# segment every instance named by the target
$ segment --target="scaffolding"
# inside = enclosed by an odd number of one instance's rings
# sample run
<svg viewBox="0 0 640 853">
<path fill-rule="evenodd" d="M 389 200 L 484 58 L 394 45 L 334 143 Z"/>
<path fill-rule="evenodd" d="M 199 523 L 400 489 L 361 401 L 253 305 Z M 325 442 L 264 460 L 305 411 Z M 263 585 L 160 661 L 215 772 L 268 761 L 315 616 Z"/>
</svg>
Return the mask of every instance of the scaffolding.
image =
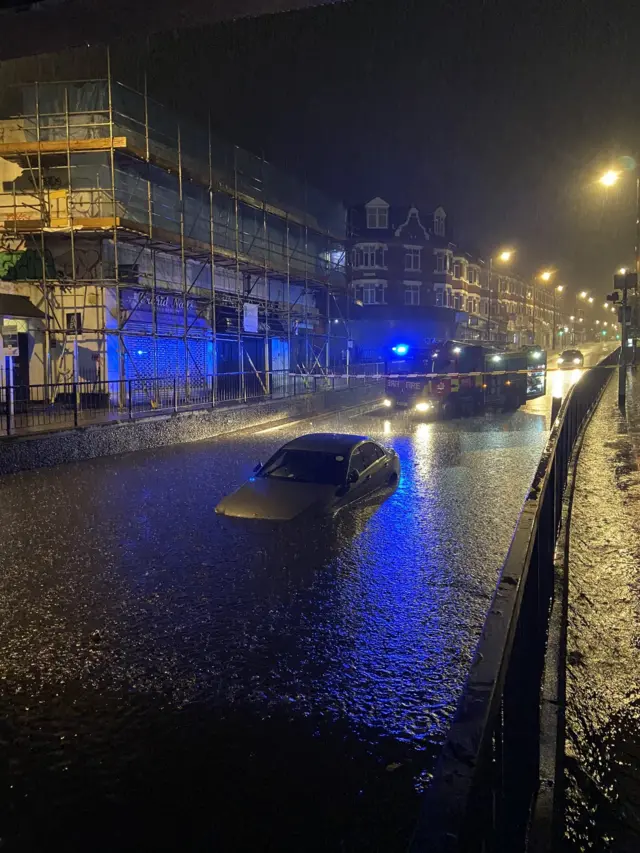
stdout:
<svg viewBox="0 0 640 853">
<path fill-rule="evenodd" d="M 145 78 L 140 92 L 114 79 L 108 53 L 105 78 L 25 83 L 4 88 L 0 116 L 0 157 L 16 166 L 18 177 L 0 186 L 0 279 L 33 288 L 32 296 L 45 315 L 42 330 L 42 383 L 83 382 L 174 374 L 203 376 L 231 370 L 265 372 L 276 368 L 325 373 L 345 360 L 348 344 L 344 240 L 346 219 L 344 207 L 278 170 L 262 158 L 220 140 L 209 127 L 198 127 L 149 97 Z"/>
</svg>

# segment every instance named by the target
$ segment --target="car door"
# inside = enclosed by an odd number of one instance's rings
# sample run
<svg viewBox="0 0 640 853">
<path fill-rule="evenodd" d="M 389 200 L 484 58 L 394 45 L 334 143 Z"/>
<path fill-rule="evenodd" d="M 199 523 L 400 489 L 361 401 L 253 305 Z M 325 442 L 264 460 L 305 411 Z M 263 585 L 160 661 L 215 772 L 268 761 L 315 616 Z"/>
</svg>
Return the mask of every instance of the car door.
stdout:
<svg viewBox="0 0 640 853">
<path fill-rule="evenodd" d="M 380 487 L 382 483 L 385 458 L 384 450 L 370 440 L 357 447 L 352 456 L 352 467 L 359 471 L 359 480 L 355 485 L 359 487 L 355 499 L 363 496 Z"/>
<path fill-rule="evenodd" d="M 372 464 L 371 473 L 372 471 L 372 479 L 377 489 L 387 484 L 392 473 L 391 461 L 390 457 L 382 447 L 374 442 L 368 442 L 371 446 Z"/>
</svg>

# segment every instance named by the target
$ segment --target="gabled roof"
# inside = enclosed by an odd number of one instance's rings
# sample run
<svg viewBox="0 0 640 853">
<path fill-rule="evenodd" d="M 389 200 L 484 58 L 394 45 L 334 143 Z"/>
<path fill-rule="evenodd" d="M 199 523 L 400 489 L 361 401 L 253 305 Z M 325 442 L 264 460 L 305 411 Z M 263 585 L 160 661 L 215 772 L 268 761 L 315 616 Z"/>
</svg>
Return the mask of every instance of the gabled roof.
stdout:
<svg viewBox="0 0 640 853">
<path fill-rule="evenodd" d="M 404 222 L 395 229 L 395 236 L 400 237 L 402 233 L 406 230 L 410 232 L 412 230 L 410 225 L 414 224 L 420 228 L 425 239 L 429 240 L 429 234 L 426 228 L 421 223 L 418 209 L 414 206 L 411 206 L 408 211 L 407 216 Z"/>
</svg>

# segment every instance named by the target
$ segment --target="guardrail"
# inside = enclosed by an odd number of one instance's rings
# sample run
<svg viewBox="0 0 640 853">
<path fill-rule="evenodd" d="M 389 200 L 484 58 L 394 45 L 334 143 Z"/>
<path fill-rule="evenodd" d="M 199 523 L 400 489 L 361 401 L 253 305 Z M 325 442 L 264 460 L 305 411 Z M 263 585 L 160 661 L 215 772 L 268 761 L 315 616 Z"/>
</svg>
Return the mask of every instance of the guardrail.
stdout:
<svg viewBox="0 0 640 853">
<path fill-rule="evenodd" d="M 526 850 L 531 818 L 540 786 L 540 704 L 550 612 L 554 589 L 554 551 L 562 513 L 563 494 L 576 439 L 603 391 L 619 353 L 614 350 L 599 366 L 589 369 L 569 391 L 560 408 L 517 525 L 478 644 L 468 679 L 430 786 L 425 795 L 419 821 L 409 849 L 411 853 L 521 853 Z"/>
<path fill-rule="evenodd" d="M 142 416 L 214 407 L 226 404 L 259 402 L 356 387 L 381 380 L 378 365 L 366 365 L 366 371 L 358 367 L 358 374 L 291 373 L 287 370 L 227 373 L 203 376 L 143 377 L 133 379 L 38 385 L 19 385 L 5 384 L 0 387 L 0 434 L 13 435 L 66 427 L 81 426 L 93 422 L 136 418 Z"/>
</svg>

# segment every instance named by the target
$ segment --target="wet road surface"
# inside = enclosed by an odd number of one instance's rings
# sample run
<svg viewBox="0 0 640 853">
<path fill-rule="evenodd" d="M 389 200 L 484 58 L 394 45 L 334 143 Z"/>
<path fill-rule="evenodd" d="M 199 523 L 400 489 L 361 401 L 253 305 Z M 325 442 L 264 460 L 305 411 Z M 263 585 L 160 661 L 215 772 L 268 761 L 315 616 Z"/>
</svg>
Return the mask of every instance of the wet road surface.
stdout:
<svg viewBox="0 0 640 853">
<path fill-rule="evenodd" d="M 521 505 L 548 433 L 550 396 L 517 411 L 443 423 L 421 423 L 369 414 L 351 418 L 346 414 L 194 444 L 89 461 L 1 479 L 3 530 L 1 541 L 0 716 L 8 765 L 2 778 L 0 834 L 8 851 L 68 850 L 391 851 L 404 849 L 439 745 L 449 723 Z M 253 466 L 294 435 L 324 430 L 364 433 L 396 448 L 404 473 L 395 493 L 345 512 L 325 527 L 290 534 L 213 515 L 216 502 L 245 479 Z"/>
<path fill-rule="evenodd" d="M 634 853 L 640 849 L 640 525 L 638 514 L 640 495 L 640 475 L 626 420 L 617 407 L 617 383 L 614 376 L 586 433 L 578 467 L 570 536 L 568 657 L 567 680 L 567 849 Z M 634 412 L 636 420 L 639 391 L 632 385 Z"/>
</svg>

